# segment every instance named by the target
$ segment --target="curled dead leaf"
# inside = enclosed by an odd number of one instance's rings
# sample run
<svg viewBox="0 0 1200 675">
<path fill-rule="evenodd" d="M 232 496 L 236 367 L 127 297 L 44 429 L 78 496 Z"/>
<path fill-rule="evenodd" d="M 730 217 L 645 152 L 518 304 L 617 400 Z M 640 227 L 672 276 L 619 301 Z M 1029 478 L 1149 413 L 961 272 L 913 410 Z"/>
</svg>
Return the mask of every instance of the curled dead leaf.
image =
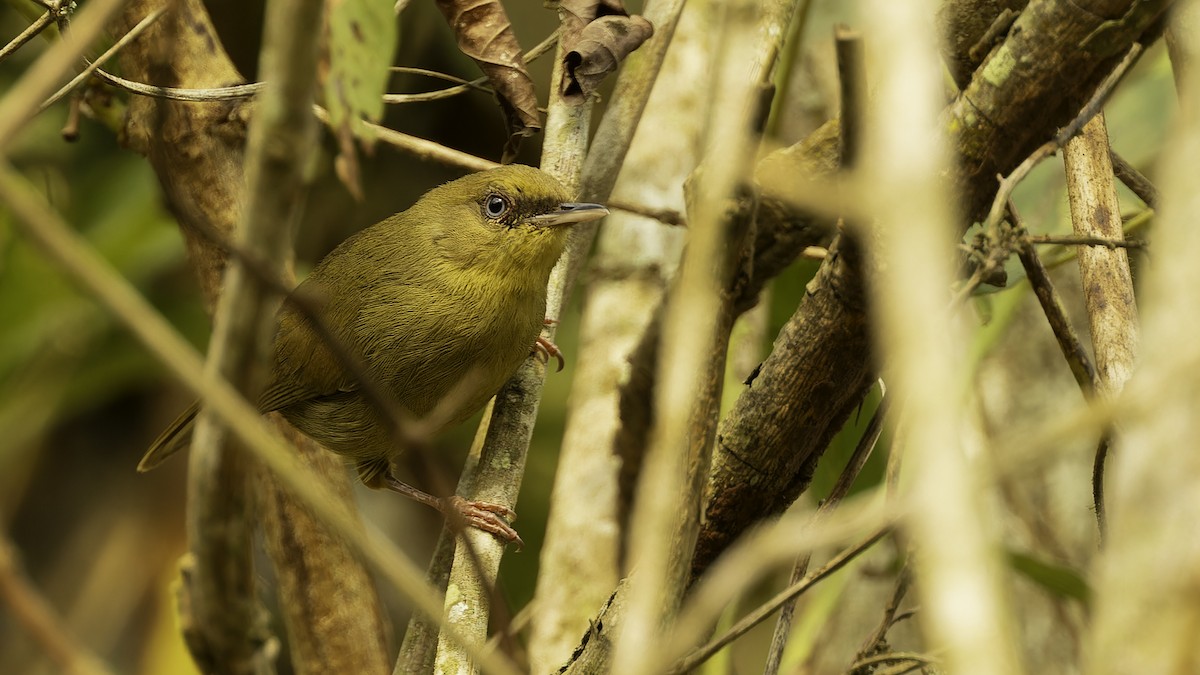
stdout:
<svg viewBox="0 0 1200 675">
<path fill-rule="evenodd" d="M 460 50 L 475 61 L 488 78 L 496 94 L 507 124 L 509 135 L 503 153 L 502 162 L 506 163 L 514 158 L 521 138 L 531 135 L 541 128 L 535 88 L 526 68 L 521 47 L 513 32 L 505 10 L 498 0 L 437 0 L 437 6 L 454 31 Z"/>
<path fill-rule="evenodd" d="M 613 15 L 617 16 L 628 17 L 630 13 L 624 8 L 622 0 L 562 0 L 558 4 L 562 18 L 564 39 L 569 42 L 573 40 L 577 32 L 583 29 L 586 25 L 600 17 Z"/>
<path fill-rule="evenodd" d="M 642 16 L 622 16 L 614 14 L 597 18 L 586 25 L 565 50 L 564 63 L 563 96 L 569 102 L 577 104 L 586 100 L 608 74 L 616 71 L 623 59 L 653 35 L 653 25 Z"/>
</svg>

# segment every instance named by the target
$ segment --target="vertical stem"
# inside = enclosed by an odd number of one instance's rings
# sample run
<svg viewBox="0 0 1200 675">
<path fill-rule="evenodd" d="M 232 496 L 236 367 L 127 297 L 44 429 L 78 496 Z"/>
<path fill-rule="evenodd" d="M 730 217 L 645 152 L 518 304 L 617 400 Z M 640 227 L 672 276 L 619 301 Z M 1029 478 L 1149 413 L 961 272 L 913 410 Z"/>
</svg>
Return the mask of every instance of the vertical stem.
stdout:
<svg viewBox="0 0 1200 675">
<path fill-rule="evenodd" d="M 187 520 L 190 553 L 181 591 L 187 611 L 189 646 L 204 669 L 226 672 L 272 673 L 276 645 L 266 626 L 266 613 L 257 600 L 253 537 L 256 524 L 250 509 L 252 499 L 249 455 L 229 448 L 228 431 L 218 417 L 202 410 L 197 421 L 190 457 Z M 300 3 L 272 0 L 269 4 L 262 54 L 264 76 L 267 82 L 250 125 L 245 162 L 246 196 L 234 241 L 276 276 L 282 276 L 291 261 L 291 237 L 303 198 L 303 172 L 315 147 L 316 126 L 310 109 L 315 90 L 317 47 L 309 36 L 319 31 L 323 4 L 318 0 Z M 265 356 L 275 330 L 275 315 L 281 300 L 247 268 L 247 262 L 236 258 L 228 269 L 214 319 L 214 333 L 205 369 L 209 376 L 224 376 L 250 400 L 256 400 L 266 382 Z"/>
<path fill-rule="evenodd" d="M 546 367 L 535 358 L 529 358 L 497 395 L 478 464 L 460 478 L 459 493 L 464 497 L 514 508 L 518 498 L 530 442 L 546 376 Z M 446 625 L 457 628 L 463 638 L 481 646 L 486 642 L 491 598 L 506 543 L 489 534 L 470 527 L 459 534 L 448 583 L 445 606 Z M 563 46 L 560 41 L 551 80 L 553 84 L 545 134 L 542 169 L 559 179 L 573 193 L 577 193 L 587 145 L 592 100 L 573 106 L 563 99 L 559 85 L 563 76 Z M 572 232 L 566 252 L 551 274 L 547 292 L 546 316 L 557 323 L 569 290 L 568 269 L 577 268 L 587 254 L 595 229 L 591 227 Z M 433 672 L 441 674 L 475 673 L 462 644 L 439 637 Z M 553 337 L 553 324 L 545 330 Z"/>
<path fill-rule="evenodd" d="M 756 144 L 751 135 L 758 111 L 752 103 L 759 101 L 759 88 L 774 62 L 796 3 L 783 1 L 764 3 L 739 0 L 718 5 L 720 45 L 716 52 L 712 88 L 722 94 L 713 98 L 707 116 L 706 160 L 696 182 L 693 203 L 689 205 L 688 249 L 667 300 L 654 403 L 655 415 L 631 521 L 630 558 L 637 571 L 631 578 L 627 612 L 614 655 L 612 672 L 636 675 L 652 672 L 661 657 L 653 645 L 669 627 L 688 583 L 711 459 L 725 358 L 734 313 L 723 291 L 750 230 L 753 214 L 731 214 L 729 201 L 749 176 Z"/>
<path fill-rule="evenodd" d="M 873 107 L 863 147 L 861 197 L 871 204 L 875 221 L 868 240 L 871 261 L 873 306 L 878 322 L 876 340 L 886 380 L 906 414 L 905 472 L 909 481 L 900 487 L 911 512 L 906 525 L 917 553 L 916 578 L 921 595 L 923 627 L 931 647 L 944 649 L 946 672 L 1009 675 L 1021 672 L 1013 623 L 1002 593 L 1004 565 L 990 536 L 981 495 L 981 466 L 968 460 L 981 435 L 964 398 L 964 335 L 946 299 L 954 276 L 952 246 L 956 233 L 942 176 L 949 172 L 949 156 L 937 124 L 941 87 L 936 35 L 928 21 L 934 14 L 933 3 L 874 1 L 865 6 L 868 71 L 875 79 Z"/>
<path fill-rule="evenodd" d="M 1138 339 L 1138 318 L 1127 249 L 1084 246 L 1078 248 L 1078 261 L 1095 357 L 1095 391 L 1100 397 L 1111 397 L 1120 392 L 1133 370 Z M 1076 235 L 1119 240 L 1123 238 L 1122 219 L 1117 195 L 1104 115 L 1100 113 L 1087 123 L 1079 134 L 1065 145 L 1064 161 L 1073 228 Z M 1111 439 L 1106 432 L 1096 452 L 1093 475 L 1094 507 L 1101 537 L 1105 530 L 1104 477 L 1105 462 Z"/>
<path fill-rule="evenodd" d="M 568 659 L 592 620 L 610 596 L 619 578 L 620 521 L 618 473 L 622 467 L 612 448 L 622 423 L 618 404 L 620 384 L 628 378 L 629 357 L 662 297 L 665 281 L 677 263 L 684 231 L 624 212 L 616 210 L 604 221 L 590 265 L 577 353 L 571 365 L 574 371 L 567 420 L 556 473 L 540 562 L 529 651 L 532 673 L 551 673 Z M 680 108 L 702 108 L 709 94 L 701 81 L 708 63 L 708 25 L 701 18 L 708 0 L 692 0 L 676 31 L 631 146 L 613 195 L 633 203 L 684 209 L 680 187 L 697 162 L 701 120 L 698 115 L 679 116 Z"/>
<path fill-rule="evenodd" d="M 1189 68 L 1181 72 L 1181 104 L 1172 135 L 1164 146 L 1161 164 L 1163 207 L 1155 227 L 1154 252 L 1141 278 L 1142 333 L 1138 371 L 1125 387 L 1110 475 L 1108 532 L 1105 547 L 1096 561 L 1094 617 L 1084 672 L 1099 675 L 1126 673 L 1186 673 L 1200 671 L 1200 657 L 1195 644 L 1196 625 L 1200 625 L 1200 545 L 1195 526 L 1200 519 L 1200 453 L 1195 452 L 1195 440 L 1200 434 L 1200 381 L 1195 377 L 1200 351 L 1193 337 L 1200 328 L 1200 313 L 1196 312 L 1195 289 L 1200 286 L 1200 229 L 1195 227 L 1195 214 L 1200 211 L 1200 182 L 1193 167 L 1200 149 L 1200 70 Z M 1181 5 L 1172 29 L 1185 62 L 1194 62 L 1200 51 L 1198 6 L 1193 2 Z"/>
<path fill-rule="evenodd" d="M 1094 350 L 1098 394 L 1113 395 L 1119 392 L 1131 375 L 1137 346 L 1137 311 L 1127 249 L 1082 245 L 1078 250 L 1078 260 Z M 1103 114 L 1098 114 L 1084 126 L 1080 134 L 1067 143 L 1064 155 L 1068 193 L 1074 230 L 1077 236 L 1121 240 L 1124 236 Z"/>
</svg>

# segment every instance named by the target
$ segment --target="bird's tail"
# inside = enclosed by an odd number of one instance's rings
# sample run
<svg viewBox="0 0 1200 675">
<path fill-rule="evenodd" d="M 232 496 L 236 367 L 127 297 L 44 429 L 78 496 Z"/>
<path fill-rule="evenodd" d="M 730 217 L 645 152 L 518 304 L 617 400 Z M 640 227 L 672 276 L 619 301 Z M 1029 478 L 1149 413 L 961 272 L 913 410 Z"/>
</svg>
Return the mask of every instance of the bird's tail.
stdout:
<svg viewBox="0 0 1200 675">
<path fill-rule="evenodd" d="M 148 450 L 139 463 L 137 468 L 138 472 L 146 472 L 155 468 L 164 460 L 186 446 L 190 438 L 199 406 L 198 402 L 192 404 L 167 427 L 153 442 Z"/>
</svg>

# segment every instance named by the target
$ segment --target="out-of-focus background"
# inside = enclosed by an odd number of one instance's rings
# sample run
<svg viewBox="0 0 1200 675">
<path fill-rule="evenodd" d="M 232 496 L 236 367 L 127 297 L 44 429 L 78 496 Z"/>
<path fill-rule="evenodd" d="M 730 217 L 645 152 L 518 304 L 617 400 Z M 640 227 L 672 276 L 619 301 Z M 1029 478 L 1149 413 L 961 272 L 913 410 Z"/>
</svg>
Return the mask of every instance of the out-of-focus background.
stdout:
<svg viewBox="0 0 1200 675">
<path fill-rule="evenodd" d="M 80 640 L 124 673 L 187 673 L 193 669 L 175 626 L 172 586 L 184 548 L 183 515 L 186 461 L 177 458 L 147 476 L 133 470 L 146 446 L 192 399 L 137 342 L 15 233 L 6 210 L 0 204 L 0 527 L 7 531 L 26 575 L 54 606 Z M 155 176 L 144 158 L 123 148 L 111 127 L 85 117 L 75 143 L 60 138 L 68 107 L 61 102 L 34 120 L 9 152 L 14 164 L 46 193 L 56 208 L 194 344 L 203 349 L 210 327 L 175 224 L 165 207 Z M 976 303 L 982 329 L 976 338 L 990 419 L 1005 422 L 1079 394 L 1016 267 L 1008 290 L 980 296 Z M 356 201 L 332 174 L 333 142 L 327 134 L 318 177 L 295 244 L 301 273 L 345 236 L 407 206 L 425 190 L 462 172 L 378 145 L 362 166 L 364 201 Z M 520 502 L 520 529 L 527 547 L 507 556 L 500 577 L 501 591 L 515 611 L 532 597 L 541 536 L 570 387 L 579 310 L 577 299 L 565 315 L 556 340 L 568 357 L 565 371 L 549 376 Z M 1014 540 L 1054 552 L 1066 569 L 1082 569 L 1092 552 L 1088 483 L 1073 467 L 1051 467 L 1041 487 L 1011 486 Z M 830 28 L 838 21 L 854 22 L 854 3 L 815 1 L 771 144 L 792 144 L 836 112 L 836 77 Z M 1106 109 L 1113 145 L 1128 160 L 1147 171 L 1157 154 L 1175 97 L 1168 64 L 1160 46 L 1144 57 Z M 497 161 L 506 134 L 495 102 L 488 94 L 473 92 L 439 101 L 392 106 L 383 124 Z M 455 46 L 453 35 L 432 3 L 414 2 L 402 14 L 396 62 L 473 79 L 479 71 Z M 364 515 L 378 524 L 420 564 L 427 560 L 442 523 L 436 513 L 390 494 L 358 492 Z M 1069 231 L 1059 161 L 1042 165 L 1017 193 L 1027 225 L 1037 232 Z M 246 19 L 250 2 L 209 2 L 227 48 L 248 79 L 252 79 L 261 23 Z M 799 301 L 816 263 L 801 261 L 774 283 L 758 344 L 763 351 Z M 52 673 L 48 660 L 0 607 L 0 673 Z M 508 10 L 521 44 L 530 48 L 557 27 L 557 14 L 535 2 L 509 2 Z M 453 481 L 474 432 L 473 422 L 438 438 L 433 461 Z M 812 502 L 823 495 L 871 410 L 866 408 L 819 468 Z M 8 0 L 0 6 L 0 43 L 21 32 L 42 9 L 28 0 Z M 48 46 L 40 37 L 0 64 L 0 97 Z M 816 628 L 845 585 L 826 587 L 800 607 Z M 390 91 L 414 92 L 443 86 L 435 78 L 396 74 Z M 409 611 L 390 589 L 383 588 L 394 630 L 404 625 Z M 551 56 L 530 64 L 544 104 Z M 733 650 L 751 655 L 769 638 L 770 624 Z M 517 161 L 538 164 L 540 136 L 527 140 Z M 742 380 L 757 360 L 732 359 L 730 382 Z M 866 563 L 845 573 L 844 581 L 870 582 L 875 571 Z M 880 479 L 882 451 L 861 480 L 867 486 Z M 1031 582 L 1020 593 L 1052 593 Z M 1055 271 L 1068 278 L 1076 274 L 1072 263 Z M 593 119 L 600 120 L 611 77 Z M 813 631 L 807 646 L 829 637 Z"/>
</svg>

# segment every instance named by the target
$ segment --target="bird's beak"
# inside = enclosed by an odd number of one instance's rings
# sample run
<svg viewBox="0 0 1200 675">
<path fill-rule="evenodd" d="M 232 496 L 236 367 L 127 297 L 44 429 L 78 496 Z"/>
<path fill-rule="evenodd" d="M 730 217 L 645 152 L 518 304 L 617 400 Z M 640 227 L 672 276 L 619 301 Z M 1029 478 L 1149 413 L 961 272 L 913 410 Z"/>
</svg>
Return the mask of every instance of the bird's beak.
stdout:
<svg viewBox="0 0 1200 675">
<path fill-rule="evenodd" d="M 562 203 L 557 211 L 530 217 L 527 221 L 531 226 L 539 228 L 564 226 L 596 220 L 605 217 L 609 212 L 605 206 L 593 203 Z"/>
</svg>

